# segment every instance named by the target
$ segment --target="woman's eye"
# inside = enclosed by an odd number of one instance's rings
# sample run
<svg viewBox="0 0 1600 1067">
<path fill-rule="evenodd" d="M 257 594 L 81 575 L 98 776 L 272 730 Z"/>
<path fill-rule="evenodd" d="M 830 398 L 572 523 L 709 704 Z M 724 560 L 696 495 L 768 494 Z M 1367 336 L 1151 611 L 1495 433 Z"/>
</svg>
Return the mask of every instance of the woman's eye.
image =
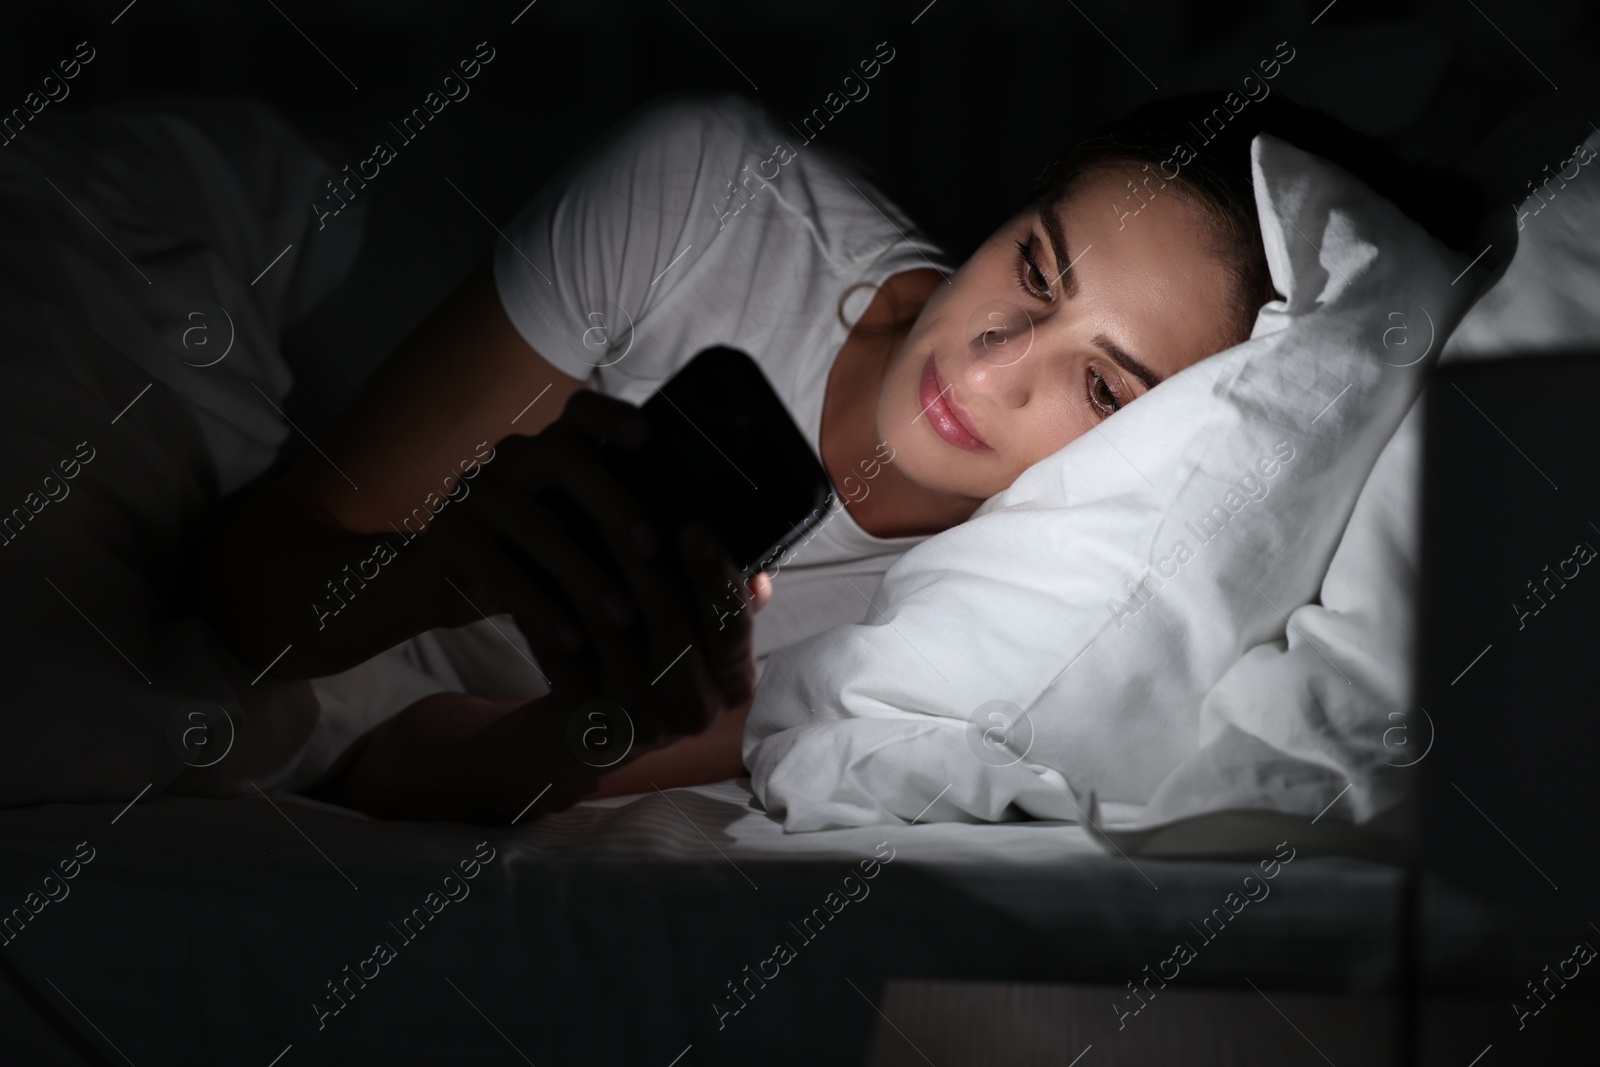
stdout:
<svg viewBox="0 0 1600 1067">
<path fill-rule="evenodd" d="M 1035 258 L 1031 245 L 1022 241 L 1016 241 L 1019 252 L 1018 273 L 1022 287 L 1033 296 L 1043 299 L 1052 299 L 1048 280 Z"/>
<path fill-rule="evenodd" d="M 1122 402 L 1107 380 L 1097 370 L 1090 370 L 1091 377 L 1089 389 L 1089 399 L 1104 418 L 1121 409 Z"/>
</svg>

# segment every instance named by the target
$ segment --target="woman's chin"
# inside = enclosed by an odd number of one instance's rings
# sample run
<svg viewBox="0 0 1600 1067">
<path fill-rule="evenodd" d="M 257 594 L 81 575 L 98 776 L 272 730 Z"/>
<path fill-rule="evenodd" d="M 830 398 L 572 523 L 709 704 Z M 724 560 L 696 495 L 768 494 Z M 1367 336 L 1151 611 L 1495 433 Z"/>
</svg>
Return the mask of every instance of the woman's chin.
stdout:
<svg viewBox="0 0 1600 1067">
<path fill-rule="evenodd" d="M 905 478 L 925 492 L 944 495 L 964 495 L 961 489 L 952 484 L 951 472 L 948 465 L 949 457 L 941 455 L 924 445 L 911 451 L 896 451 L 896 464 Z M 945 451 L 953 451 L 947 446 L 939 446 Z"/>
</svg>

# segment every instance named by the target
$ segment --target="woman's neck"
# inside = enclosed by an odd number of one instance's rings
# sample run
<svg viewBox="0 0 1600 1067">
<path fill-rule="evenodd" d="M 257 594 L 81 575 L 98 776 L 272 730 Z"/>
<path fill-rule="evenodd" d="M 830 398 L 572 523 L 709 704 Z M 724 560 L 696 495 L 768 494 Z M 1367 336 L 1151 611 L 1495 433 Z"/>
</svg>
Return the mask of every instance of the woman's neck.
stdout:
<svg viewBox="0 0 1600 1067">
<path fill-rule="evenodd" d="M 881 538 L 932 534 L 963 522 L 982 503 L 977 499 L 934 491 L 910 480 L 892 462 L 882 463 L 883 450 L 876 423 L 878 399 L 889 367 L 908 334 L 918 312 L 944 276 L 929 267 L 894 274 L 883 283 L 834 360 L 826 383 L 819 443 L 823 463 L 852 518 L 865 532 Z"/>
</svg>

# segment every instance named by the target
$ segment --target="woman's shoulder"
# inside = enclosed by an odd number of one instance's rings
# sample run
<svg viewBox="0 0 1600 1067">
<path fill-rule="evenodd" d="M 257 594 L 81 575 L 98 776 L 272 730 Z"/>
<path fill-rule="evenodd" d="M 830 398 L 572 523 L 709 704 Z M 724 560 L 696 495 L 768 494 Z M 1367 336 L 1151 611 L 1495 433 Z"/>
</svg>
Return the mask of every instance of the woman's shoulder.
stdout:
<svg viewBox="0 0 1600 1067">
<path fill-rule="evenodd" d="M 637 193 L 658 191 L 666 195 L 690 189 L 689 179 L 696 179 L 695 184 L 713 187 L 730 179 L 743 165 L 756 163 L 774 152 L 783 139 L 775 121 L 757 101 L 732 93 L 676 93 L 652 99 L 622 117 L 596 147 L 595 154 L 606 158 L 609 165 L 631 171 L 643 171 L 666 181 L 656 190 L 640 184 Z"/>
<path fill-rule="evenodd" d="M 619 128 L 653 138 L 680 139 L 684 138 L 714 140 L 720 137 L 744 138 L 772 127 L 774 121 L 760 102 L 740 94 L 682 91 L 656 96 L 637 106 L 620 121 Z"/>
<path fill-rule="evenodd" d="M 760 102 L 736 93 L 676 92 L 652 98 L 625 115 L 615 126 L 615 137 L 642 148 L 685 155 L 703 156 L 710 154 L 742 156 L 749 152 L 771 152 L 777 144 L 794 139 Z"/>
<path fill-rule="evenodd" d="M 576 158 L 522 209 L 496 253 L 496 280 L 506 311 L 529 344 L 574 377 L 596 372 L 605 391 L 636 401 L 700 349 L 715 344 L 734 344 L 752 352 L 783 391 L 792 378 L 808 389 L 826 377 L 827 362 L 834 356 L 840 297 L 861 281 L 879 281 L 905 264 L 939 255 L 892 203 L 850 166 L 797 136 L 756 101 L 734 94 L 677 94 L 654 99 L 631 112 Z"/>
<path fill-rule="evenodd" d="M 645 189 L 635 178 L 636 191 L 646 196 L 694 193 L 693 213 L 707 215 L 720 238 L 738 221 L 787 219 L 840 268 L 871 259 L 897 243 L 933 246 L 919 237 L 915 224 L 855 164 L 783 123 L 757 101 L 735 93 L 679 93 L 653 99 L 630 114 L 618 127 L 613 144 L 628 152 L 637 170 L 662 179 L 656 190 Z M 759 226 L 741 226 L 754 239 Z"/>
</svg>

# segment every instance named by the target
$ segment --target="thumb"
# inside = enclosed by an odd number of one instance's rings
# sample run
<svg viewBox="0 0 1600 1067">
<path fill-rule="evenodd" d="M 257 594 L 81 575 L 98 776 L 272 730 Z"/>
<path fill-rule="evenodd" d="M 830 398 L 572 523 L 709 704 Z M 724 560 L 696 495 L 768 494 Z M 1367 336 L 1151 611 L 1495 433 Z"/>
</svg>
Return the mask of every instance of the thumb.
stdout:
<svg viewBox="0 0 1600 1067">
<path fill-rule="evenodd" d="M 773 595 L 773 583 L 771 577 L 764 572 L 759 572 L 746 584 L 751 596 L 751 604 L 752 612 L 759 612 L 771 599 Z"/>
</svg>

